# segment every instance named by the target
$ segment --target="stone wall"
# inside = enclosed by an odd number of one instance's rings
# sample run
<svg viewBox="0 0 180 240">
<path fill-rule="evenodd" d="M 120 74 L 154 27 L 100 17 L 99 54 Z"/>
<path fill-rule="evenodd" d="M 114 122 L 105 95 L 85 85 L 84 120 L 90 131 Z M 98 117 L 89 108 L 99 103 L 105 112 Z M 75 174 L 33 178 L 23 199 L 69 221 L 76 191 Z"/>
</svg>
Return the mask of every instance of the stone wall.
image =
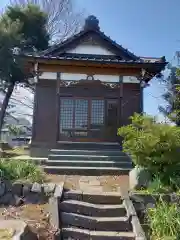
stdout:
<svg viewBox="0 0 180 240">
<path fill-rule="evenodd" d="M 46 183 L 42 184 L 36 183 L 31 184 L 29 183 L 22 183 L 20 182 L 12 183 L 8 181 L 1 181 L 0 184 L 0 205 L 9 205 L 18 206 L 25 203 L 34 203 L 32 204 L 44 203 L 48 201 L 49 197 L 58 192 L 59 186 L 53 183 Z"/>
</svg>

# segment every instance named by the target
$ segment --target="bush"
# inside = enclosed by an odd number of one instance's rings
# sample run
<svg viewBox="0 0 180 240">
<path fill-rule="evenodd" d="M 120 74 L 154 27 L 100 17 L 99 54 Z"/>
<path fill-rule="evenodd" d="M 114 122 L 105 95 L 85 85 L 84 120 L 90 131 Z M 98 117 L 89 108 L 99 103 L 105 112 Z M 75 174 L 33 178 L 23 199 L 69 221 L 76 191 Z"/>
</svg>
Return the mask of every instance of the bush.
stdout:
<svg viewBox="0 0 180 240">
<path fill-rule="evenodd" d="M 150 194 L 155 194 L 160 193 L 158 194 L 173 193 L 174 191 L 174 189 L 170 186 L 165 186 L 161 180 L 160 178 L 156 177 L 155 177 L 151 183 L 149 185 L 147 189 L 147 192 Z"/>
<path fill-rule="evenodd" d="M 13 160 L 7 159 L 1 159 L 0 162 L 0 173 L 2 178 L 7 180 L 14 181 L 20 180 L 24 181 L 33 182 L 38 182 L 40 183 L 44 181 L 45 179 L 45 177 L 43 171 L 36 165 L 29 161 L 21 160 L 17 160 L 11 159 Z"/>
<path fill-rule="evenodd" d="M 180 239 L 180 213 L 179 208 L 176 204 L 172 204 L 170 205 L 162 201 L 160 201 L 154 209 L 149 209 L 147 213 L 151 231 L 152 237 L 152 239 L 161 240 L 175 240 Z"/>
<path fill-rule="evenodd" d="M 130 125 L 121 127 L 118 131 L 118 135 L 123 136 L 123 150 L 131 155 L 135 165 L 148 169 L 152 175 L 159 176 L 161 179 L 169 181 L 170 177 L 176 176 L 180 171 L 180 166 L 179 162 L 180 156 L 180 128 L 175 126 L 171 126 L 167 124 L 157 123 L 154 118 L 148 116 L 144 116 L 136 114 L 131 118 L 132 122 Z"/>
</svg>

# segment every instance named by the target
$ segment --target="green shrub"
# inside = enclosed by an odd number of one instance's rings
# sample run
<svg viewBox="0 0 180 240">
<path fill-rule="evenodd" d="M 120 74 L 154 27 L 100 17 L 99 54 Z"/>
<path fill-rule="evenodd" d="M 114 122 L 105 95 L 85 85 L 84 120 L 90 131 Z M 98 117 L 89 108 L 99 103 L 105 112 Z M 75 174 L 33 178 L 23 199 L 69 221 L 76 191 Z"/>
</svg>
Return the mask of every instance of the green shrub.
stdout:
<svg viewBox="0 0 180 240">
<path fill-rule="evenodd" d="M 131 155 L 133 160 L 134 164 L 145 168 L 149 170 L 153 175 L 158 176 L 164 180 L 166 180 L 169 182 L 170 177 L 173 177 L 180 173 L 180 166 L 179 162 L 180 158 L 180 128 L 175 126 L 171 126 L 167 124 L 157 123 L 154 118 L 147 116 L 143 116 L 136 113 L 132 118 L 131 116 L 132 123 L 129 125 L 121 127 L 118 131 L 118 135 L 123 136 L 123 150 Z"/>
<path fill-rule="evenodd" d="M 45 178 L 43 171 L 36 165 L 29 161 L 21 160 L 17 160 L 11 159 L 13 160 L 7 159 L 1 159 L 0 162 L 0 169 L 1 177 L 7 180 L 14 181 L 20 180 L 32 182 L 42 182 L 46 179 Z"/>
<path fill-rule="evenodd" d="M 180 239 L 180 213 L 179 208 L 176 204 L 172 204 L 170 205 L 162 201 L 160 201 L 154 209 L 149 209 L 147 215 L 150 226 L 152 237 L 152 239 L 161 240 L 176 240 Z"/>
<path fill-rule="evenodd" d="M 171 188 L 171 186 L 168 186 L 164 185 L 160 178 L 156 177 L 155 177 L 151 183 L 149 185 L 147 189 L 147 191 L 149 194 L 164 193 L 172 193 L 174 189 Z"/>
</svg>

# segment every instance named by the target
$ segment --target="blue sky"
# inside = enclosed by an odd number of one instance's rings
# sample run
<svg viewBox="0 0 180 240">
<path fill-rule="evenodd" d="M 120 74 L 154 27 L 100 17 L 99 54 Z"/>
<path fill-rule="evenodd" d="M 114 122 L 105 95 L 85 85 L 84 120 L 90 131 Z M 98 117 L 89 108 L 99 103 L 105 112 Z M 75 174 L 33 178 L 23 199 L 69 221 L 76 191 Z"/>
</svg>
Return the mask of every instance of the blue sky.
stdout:
<svg viewBox="0 0 180 240">
<path fill-rule="evenodd" d="M 86 15 L 92 14 L 99 18 L 101 30 L 103 31 L 114 40 L 139 56 L 158 57 L 165 55 L 168 61 L 171 62 L 175 54 L 180 48 L 180 32 L 178 29 L 180 22 L 179 14 L 180 4 L 180 0 L 106 0 L 72 0 L 77 2 L 77 6 L 80 10 L 84 9 Z M 157 115 L 158 113 L 158 105 L 162 103 L 160 96 L 164 91 L 164 85 L 157 83 L 157 79 L 151 82 L 151 86 L 144 91 L 144 107 L 146 112 L 150 114 Z M 3 7 L 8 1 L 6 0 L 1 0 L 0 6 Z"/>
<path fill-rule="evenodd" d="M 180 24 L 179 12 L 180 6 L 180 0 L 174 0 L 173 1 L 167 0 L 102 0 L 78 0 L 79 5 L 85 9 L 88 14 L 93 14 L 98 17 L 102 31 L 123 46 L 134 52 L 136 54 L 140 56 L 160 57 L 165 55 L 168 61 L 171 62 L 175 54 L 180 48 L 180 31 L 178 31 L 178 27 Z M 158 83 L 156 79 L 151 82 L 151 86 L 144 91 L 144 109 L 147 113 L 155 115 L 159 114 L 157 105 L 164 104 L 161 95 L 165 90 L 165 85 Z"/>
</svg>

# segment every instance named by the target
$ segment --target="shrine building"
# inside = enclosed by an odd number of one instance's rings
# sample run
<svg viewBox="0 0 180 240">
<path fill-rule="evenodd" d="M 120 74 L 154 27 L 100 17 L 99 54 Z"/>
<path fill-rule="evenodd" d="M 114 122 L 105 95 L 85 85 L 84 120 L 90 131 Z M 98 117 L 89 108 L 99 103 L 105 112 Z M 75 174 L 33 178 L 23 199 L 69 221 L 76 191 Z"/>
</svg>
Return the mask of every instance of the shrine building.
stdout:
<svg viewBox="0 0 180 240">
<path fill-rule="evenodd" d="M 57 148 L 62 141 L 81 142 L 117 142 L 121 140 L 117 135 L 117 128 L 123 125 L 130 123 L 129 117 L 133 115 L 135 112 L 139 113 L 143 112 L 143 89 L 153 77 L 159 75 L 166 65 L 165 57 L 156 58 L 144 57 L 140 57 L 131 52 L 112 40 L 100 30 L 99 22 L 97 18 L 93 16 L 89 16 L 85 22 L 84 28 L 77 34 L 58 44 L 53 46 L 42 52 L 32 55 L 27 56 L 30 66 L 38 72 L 35 90 L 33 119 L 31 153 L 32 156 L 47 156 L 49 150 L 53 148 Z"/>
</svg>

